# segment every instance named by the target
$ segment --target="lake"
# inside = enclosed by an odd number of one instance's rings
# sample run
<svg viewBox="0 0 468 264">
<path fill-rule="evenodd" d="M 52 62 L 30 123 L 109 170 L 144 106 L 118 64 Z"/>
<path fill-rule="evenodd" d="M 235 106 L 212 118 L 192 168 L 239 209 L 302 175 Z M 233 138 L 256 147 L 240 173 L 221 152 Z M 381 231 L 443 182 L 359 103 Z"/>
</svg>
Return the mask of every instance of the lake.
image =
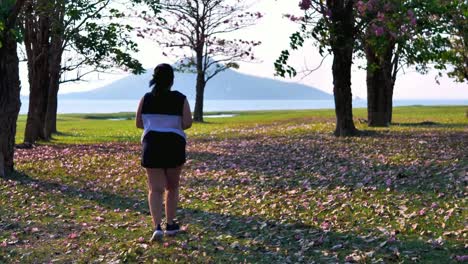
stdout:
<svg viewBox="0 0 468 264">
<path fill-rule="evenodd" d="M 334 100 L 206 100 L 204 103 L 204 112 L 248 111 L 263 110 L 290 110 L 313 109 L 329 109 L 334 108 Z M 138 100 L 59 100 L 58 113 L 104 113 L 133 112 L 137 110 Z M 394 100 L 394 106 L 425 105 L 429 106 L 440 105 L 468 105 L 468 100 Z M 353 101 L 353 108 L 358 108 L 367 107 L 367 102 L 364 100 L 357 100 Z M 20 114 L 26 114 L 28 110 L 29 100 L 23 100 Z M 194 107 L 194 101 L 189 101 L 192 111 Z"/>
</svg>

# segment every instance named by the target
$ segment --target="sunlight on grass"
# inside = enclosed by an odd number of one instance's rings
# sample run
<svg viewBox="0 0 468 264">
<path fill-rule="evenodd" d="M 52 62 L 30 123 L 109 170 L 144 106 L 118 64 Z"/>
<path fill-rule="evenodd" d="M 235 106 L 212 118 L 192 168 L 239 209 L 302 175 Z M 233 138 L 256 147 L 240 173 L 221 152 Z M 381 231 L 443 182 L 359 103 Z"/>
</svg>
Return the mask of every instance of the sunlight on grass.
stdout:
<svg viewBox="0 0 468 264">
<path fill-rule="evenodd" d="M 140 164 L 140 132 L 134 126 L 133 113 L 93 115 L 59 115 L 59 132 L 52 142 L 42 142 L 31 150 L 18 149 L 15 154 L 18 173 L 7 179 L 0 179 L 0 263 L 37 263 L 50 262 L 147 263 L 156 259 L 163 263 L 410 263 L 454 263 L 466 254 L 466 202 L 465 195 L 468 137 L 466 107 L 395 107 L 394 125 L 388 128 L 370 128 L 360 120 L 366 119 L 365 109 L 355 109 L 356 124 L 359 129 L 374 132 L 365 137 L 337 138 L 331 135 L 334 128 L 334 110 L 236 112 L 236 117 L 208 119 L 189 130 L 188 159 L 182 179 L 180 208 L 177 213 L 185 231 L 175 237 L 167 237 L 160 243 L 148 242 L 152 229 L 146 197 L 146 175 Z M 18 121 L 18 143 L 24 131 L 25 116 Z"/>
</svg>

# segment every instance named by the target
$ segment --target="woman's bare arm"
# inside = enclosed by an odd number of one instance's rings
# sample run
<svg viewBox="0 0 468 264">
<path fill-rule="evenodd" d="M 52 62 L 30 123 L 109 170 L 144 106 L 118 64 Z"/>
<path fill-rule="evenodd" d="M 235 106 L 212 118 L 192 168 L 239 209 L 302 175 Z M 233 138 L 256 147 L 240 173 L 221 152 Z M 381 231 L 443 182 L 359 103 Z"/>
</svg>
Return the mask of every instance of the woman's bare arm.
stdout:
<svg viewBox="0 0 468 264">
<path fill-rule="evenodd" d="M 188 102 L 187 99 L 185 99 L 183 112 L 182 123 L 182 127 L 184 130 L 189 129 L 192 125 L 193 120 L 192 119 L 191 110 Z"/>
<path fill-rule="evenodd" d="M 136 127 L 142 129 L 144 128 L 143 124 L 141 110 L 142 112 L 143 103 L 144 99 L 143 97 L 140 101 L 136 114 Z"/>
</svg>

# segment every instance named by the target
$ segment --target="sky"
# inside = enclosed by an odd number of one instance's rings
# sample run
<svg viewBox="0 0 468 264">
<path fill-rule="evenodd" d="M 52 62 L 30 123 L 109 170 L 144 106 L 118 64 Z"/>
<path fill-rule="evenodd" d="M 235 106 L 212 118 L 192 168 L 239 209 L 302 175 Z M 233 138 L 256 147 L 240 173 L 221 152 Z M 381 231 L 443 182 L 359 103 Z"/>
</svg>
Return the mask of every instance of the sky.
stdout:
<svg viewBox="0 0 468 264">
<path fill-rule="evenodd" d="M 332 94 L 333 90 L 331 67 L 332 63 L 332 55 L 327 57 L 319 69 L 305 76 L 299 73 L 294 79 L 274 77 L 274 62 L 278 57 L 281 51 L 289 47 L 289 36 L 297 30 L 299 26 L 282 17 L 285 13 L 301 15 L 300 11 L 294 0 L 256 0 L 251 9 L 262 12 L 264 16 L 256 25 L 235 33 L 247 40 L 253 40 L 262 41 L 262 45 L 258 46 L 254 51 L 256 56 L 261 61 L 253 63 L 241 63 L 238 71 L 248 74 L 291 82 L 297 82 L 311 86 Z M 401 71 L 395 84 L 394 99 L 468 99 L 468 83 L 458 83 L 445 76 L 439 79 L 439 85 L 435 80 L 437 72 L 432 71 L 425 75 L 420 74 L 409 68 Z M 293 52 L 290 59 L 291 64 L 300 72 L 306 69 L 314 69 L 319 65 L 322 59 L 312 41 L 308 41 L 303 49 Z M 156 65 L 163 62 L 173 63 L 162 55 L 162 50 L 152 41 L 139 38 L 135 40 L 139 43 L 140 52 L 134 56 L 141 61 L 145 68 L 152 68 Z M 59 93 L 64 93 L 94 89 L 108 84 L 120 78 L 127 76 L 124 72 L 115 74 L 101 74 L 92 76 L 85 82 L 64 85 Z M 366 98 L 366 74 L 364 69 L 361 69 L 357 66 L 365 66 L 365 60 L 356 60 L 352 71 L 352 89 L 353 97 Z M 21 94 L 28 94 L 26 64 L 20 66 L 23 88 Z"/>
</svg>

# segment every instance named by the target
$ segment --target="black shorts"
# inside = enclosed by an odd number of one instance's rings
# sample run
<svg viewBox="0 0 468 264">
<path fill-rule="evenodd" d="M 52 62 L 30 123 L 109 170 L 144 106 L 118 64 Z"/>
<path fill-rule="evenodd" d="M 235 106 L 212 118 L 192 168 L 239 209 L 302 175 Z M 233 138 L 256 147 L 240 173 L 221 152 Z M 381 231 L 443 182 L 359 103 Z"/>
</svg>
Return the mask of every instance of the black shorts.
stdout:
<svg viewBox="0 0 468 264">
<path fill-rule="evenodd" d="M 146 168 L 173 168 L 178 167 L 184 164 L 186 160 L 186 143 L 185 138 L 175 133 L 169 132 L 160 132 L 150 131 L 144 136 L 142 143 L 142 156 L 141 165 Z"/>
</svg>

